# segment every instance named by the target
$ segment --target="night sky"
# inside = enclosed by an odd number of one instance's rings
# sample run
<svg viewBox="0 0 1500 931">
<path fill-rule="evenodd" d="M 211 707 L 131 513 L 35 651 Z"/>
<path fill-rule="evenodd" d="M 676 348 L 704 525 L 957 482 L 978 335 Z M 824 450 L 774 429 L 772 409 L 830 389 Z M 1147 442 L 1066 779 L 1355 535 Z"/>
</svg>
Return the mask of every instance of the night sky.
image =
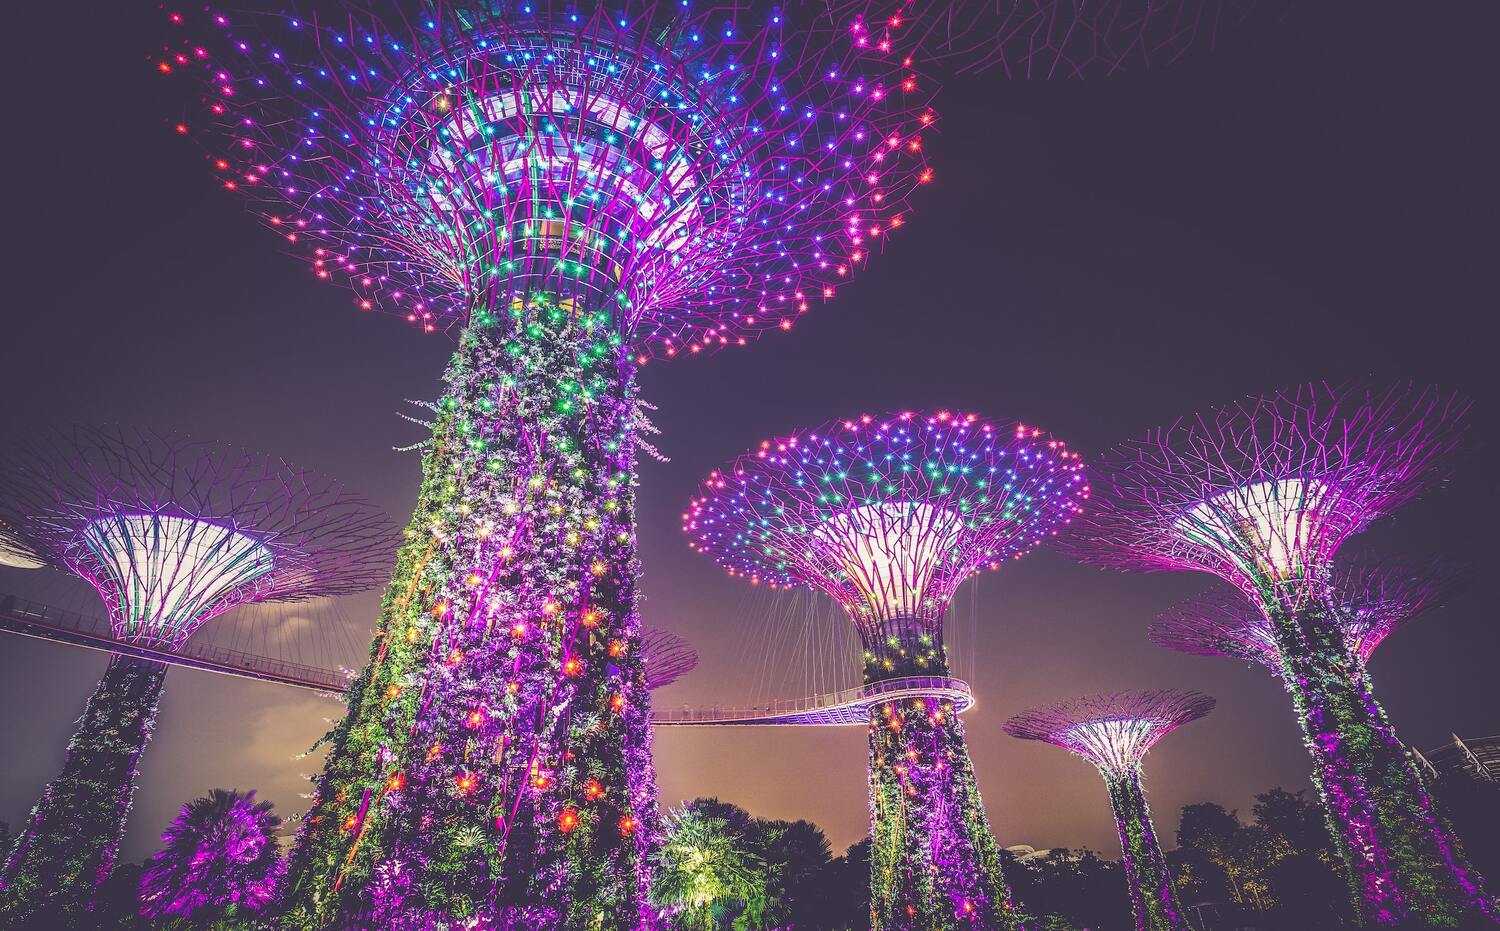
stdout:
<svg viewBox="0 0 1500 931">
<path fill-rule="evenodd" d="M 1434 380 L 1474 398 L 1473 429 L 1454 478 L 1355 541 L 1363 549 L 1455 554 L 1480 566 L 1474 586 L 1448 607 L 1393 635 L 1372 661 L 1376 686 L 1404 740 L 1427 749 L 1450 736 L 1500 733 L 1493 679 L 1499 635 L 1491 599 L 1500 518 L 1485 461 L 1500 435 L 1494 335 L 1499 83 L 1493 57 L 1500 5 L 1307 2 L 1285 17 L 1268 10 L 1230 40 L 1168 70 L 1084 83 L 1016 83 L 998 74 L 946 78 L 940 135 L 929 146 L 938 177 L 865 276 L 785 333 L 715 355 L 647 366 L 641 378 L 669 464 L 642 459 L 639 512 L 646 620 L 686 635 L 703 655 L 698 671 L 658 696 L 665 704 L 744 703 L 755 684 L 750 657 L 769 639 L 743 584 L 687 549 L 678 522 L 700 476 L 767 437 L 844 415 L 942 407 L 1042 425 L 1088 456 L 1126 437 L 1216 403 L 1310 379 Z M 356 310 L 348 292 L 319 283 L 211 179 L 199 149 L 169 131 L 182 106 L 147 58 L 161 41 L 153 4 L 99 3 L 10 9 L 7 278 L 0 376 L 0 443 L 61 420 L 117 421 L 235 442 L 347 480 L 405 522 L 418 490 L 418 458 L 391 450 L 421 439 L 421 429 L 396 417 L 407 398 L 436 398 L 450 340 Z M 1147 760 L 1147 777 L 1160 832 L 1170 840 L 1182 804 L 1211 799 L 1247 811 L 1256 791 L 1306 787 L 1309 768 L 1285 694 L 1262 669 L 1155 649 L 1144 632 L 1161 609 L 1218 582 L 1200 574 L 1130 575 L 1102 572 L 1044 551 L 973 582 L 980 631 L 968 741 L 1000 842 L 1118 850 L 1103 788 L 1090 767 L 1055 748 L 1005 737 L 1001 723 L 1029 704 L 1124 687 L 1195 687 L 1219 697 L 1214 714 L 1166 739 Z M 317 761 L 294 761 L 340 708 L 309 693 L 182 669 L 171 671 L 154 742 L 145 754 L 124 856 L 143 857 L 180 804 L 215 787 L 255 789 L 289 815 Z M 658 730 L 655 745 L 663 803 L 715 794 L 763 816 L 814 819 L 840 849 L 866 833 L 866 737 L 861 729 Z M 61 764 L 62 749 L 105 661 L 103 654 L 3 636 L 0 658 L 0 818 L 16 825 Z M 374 626 L 374 593 L 340 606 L 363 631 Z M 14 571 L 0 576 L 0 590 L 31 584 Z"/>
</svg>

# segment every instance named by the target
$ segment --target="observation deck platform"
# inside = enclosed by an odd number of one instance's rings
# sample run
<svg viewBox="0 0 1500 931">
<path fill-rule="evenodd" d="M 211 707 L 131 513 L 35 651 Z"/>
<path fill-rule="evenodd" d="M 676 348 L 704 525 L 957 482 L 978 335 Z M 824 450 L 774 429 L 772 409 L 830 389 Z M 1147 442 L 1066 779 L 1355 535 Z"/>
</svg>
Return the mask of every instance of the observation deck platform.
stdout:
<svg viewBox="0 0 1500 931">
<path fill-rule="evenodd" d="M 176 652 L 115 640 L 108 618 L 59 609 L 10 594 L 0 593 L 0 631 L 111 653 L 117 653 L 178 666 L 334 694 L 344 693 L 350 682 L 342 671 L 190 641 Z M 691 727 L 726 726 L 866 726 L 873 707 L 887 701 L 917 698 L 951 701 L 961 714 L 975 704 L 968 683 L 950 677 L 916 676 L 886 680 L 864 686 L 791 700 L 778 700 L 757 707 L 707 707 L 672 710 L 656 707 L 651 718 L 654 726 Z"/>
</svg>

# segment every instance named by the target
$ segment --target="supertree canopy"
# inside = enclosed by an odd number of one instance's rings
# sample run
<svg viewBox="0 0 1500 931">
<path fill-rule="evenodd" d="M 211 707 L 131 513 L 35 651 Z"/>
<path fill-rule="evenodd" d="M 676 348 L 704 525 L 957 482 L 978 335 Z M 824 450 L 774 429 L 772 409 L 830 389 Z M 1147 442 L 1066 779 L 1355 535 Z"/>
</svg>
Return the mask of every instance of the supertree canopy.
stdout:
<svg viewBox="0 0 1500 931">
<path fill-rule="evenodd" d="M 1170 871 L 1153 829 L 1142 781 L 1142 759 L 1164 735 L 1207 714 L 1215 705 L 1214 699 L 1201 693 L 1177 690 L 1153 690 L 1089 696 L 1067 703 L 1033 708 L 1008 720 L 1004 730 L 1016 738 L 1045 741 L 1068 750 L 1094 763 L 1107 784 L 1119 834 L 1123 860 L 1137 928 L 1146 931 L 1185 931 L 1189 926 L 1172 885 Z"/>
<path fill-rule="evenodd" d="M 256 802 L 254 790 L 244 793 L 215 789 L 207 796 L 186 804 L 162 836 L 163 848 L 148 860 L 140 882 L 141 913 L 150 918 L 178 917 L 201 923 L 230 916 L 246 917 L 264 909 L 272 900 L 284 866 L 276 836 L 282 820 L 272 813 L 272 802 Z"/>
<path fill-rule="evenodd" d="M 1449 561 L 1392 558 L 1380 560 L 1339 560 L 1330 577 L 1331 602 L 1350 651 L 1364 664 L 1389 635 L 1410 621 L 1443 605 L 1466 581 L 1467 571 Z M 1283 667 L 1274 631 L 1265 613 L 1235 590 L 1218 588 L 1193 598 L 1167 611 L 1151 626 L 1150 637 L 1158 646 L 1191 654 L 1226 656 L 1260 664 L 1279 674 Z"/>
<path fill-rule="evenodd" d="M 201 624 L 238 604 L 253 601 L 287 601 L 359 591 L 377 583 L 388 570 L 392 534 L 385 515 L 335 482 L 295 469 L 281 461 L 181 437 L 110 428 L 76 427 L 12 446 L 0 462 L 0 519 L 9 544 L 89 582 L 107 605 L 117 640 L 160 650 L 176 650 Z M 116 653 L 79 721 L 61 774 L 48 785 L 0 873 L 0 917 L 17 921 L 63 920 L 91 907 L 93 893 L 111 869 L 132 797 L 137 761 L 151 735 L 166 668 L 163 663 Z"/>
<path fill-rule="evenodd" d="M 993 928 L 1013 926 L 1014 913 L 953 703 L 919 693 L 947 681 L 948 665 L 942 637 L 942 618 L 957 588 L 974 572 L 1020 556 L 1051 536 L 1078 511 L 1089 490 L 1078 454 L 1035 428 L 946 413 L 857 418 L 765 442 L 758 449 L 711 473 L 683 519 L 692 547 L 752 582 L 820 589 L 846 610 L 863 641 L 865 678 L 872 690 L 901 683 L 918 694 L 879 703 L 871 711 L 872 909 L 878 929 Z"/>
<path fill-rule="evenodd" d="M 1358 913 L 1368 922 L 1393 923 L 1416 918 L 1452 924 L 1475 912 L 1493 915 L 1495 911 L 1376 699 L 1331 584 L 1333 558 L 1344 541 L 1408 499 L 1439 474 L 1457 439 L 1466 405 L 1438 390 L 1403 387 L 1378 392 L 1356 386 L 1309 385 L 1184 420 L 1117 448 L 1106 457 L 1107 480 L 1096 491 L 1094 506 L 1069 544 L 1084 559 L 1127 568 L 1200 570 L 1212 573 L 1235 585 L 1265 617 L 1315 766 L 1314 777 L 1342 856 Z"/>
<path fill-rule="evenodd" d="M 1222 33 L 1239 25 L 1255 5 L 1255 0 L 1101 0 L 1085 3 L 1074 0 L 960 0 L 944 4 L 929 0 L 883 0 L 874 4 L 829 0 L 830 7 L 852 20 L 851 32 L 860 46 L 882 54 L 938 59 L 956 71 L 997 71 L 1013 79 L 1074 79 L 1170 65 L 1197 45 L 1213 46 Z"/>
<path fill-rule="evenodd" d="M 673 683 L 697 667 L 699 659 L 696 649 L 684 638 L 667 630 L 648 626 L 643 628 L 641 640 L 641 657 L 645 670 L 645 683 L 648 690 L 653 691 Z"/>
<path fill-rule="evenodd" d="M 634 484 L 639 433 L 648 429 L 634 374 L 647 361 L 743 343 L 763 330 L 784 329 L 849 278 L 905 219 L 908 191 L 929 177 L 922 147 L 932 83 L 857 48 L 824 9 L 718 6 L 650 0 L 590 8 L 547 2 L 395 3 L 382 15 L 334 3 L 275 13 L 170 14 L 185 35 L 158 58 L 158 69 L 200 78 L 202 110 L 176 127 L 204 144 L 224 186 L 248 194 L 268 225 L 308 257 L 313 275 L 351 285 L 358 307 L 396 312 L 425 330 L 462 329 L 424 459 L 424 486 L 382 612 L 369 667 L 353 688 L 289 874 L 291 920 L 317 926 L 351 914 L 372 925 L 465 919 L 475 913 L 571 927 L 650 927 L 650 860 L 659 838 L 636 599 Z"/>
</svg>

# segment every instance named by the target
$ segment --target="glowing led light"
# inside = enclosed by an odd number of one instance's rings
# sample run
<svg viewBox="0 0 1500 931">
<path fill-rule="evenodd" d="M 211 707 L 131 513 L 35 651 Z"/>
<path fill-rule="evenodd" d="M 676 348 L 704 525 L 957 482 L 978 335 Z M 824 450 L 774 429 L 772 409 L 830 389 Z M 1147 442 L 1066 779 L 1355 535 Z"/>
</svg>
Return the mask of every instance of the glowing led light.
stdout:
<svg viewBox="0 0 1500 931">
<path fill-rule="evenodd" d="M 1302 558 L 1310 543 L 1321 538 L 1320 509 L 1329 496 L 1327 487 L 1318 482 L 1293 478 L 1284 480 L 1261 482 L 1222 492 L 1193 507 L 1179 522 L 1185 538 L 1218 550 L 1230 558 L 1244 563 L 1247 570 L 1278 581 L 1294 577 L 1303 571 Z"/>
</svg>

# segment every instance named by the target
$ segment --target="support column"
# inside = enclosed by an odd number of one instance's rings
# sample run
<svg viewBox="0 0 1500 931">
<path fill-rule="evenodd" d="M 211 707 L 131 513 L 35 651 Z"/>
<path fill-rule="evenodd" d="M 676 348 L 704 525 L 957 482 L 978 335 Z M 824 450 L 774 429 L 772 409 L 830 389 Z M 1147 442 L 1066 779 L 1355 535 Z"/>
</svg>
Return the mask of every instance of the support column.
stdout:
<svg viewBox="0 0 1500 931">
<path fill-rule="evenodd" d="M 1153 828 L 1141 780 L 1140 769 L 1136 766 L 1124 772 L 1102 771 L 1107 785 L 1119 835 L 1128 888 L 1138 931 L 1186 931 L 1188 927 L 1171 881 L 1171 875 Z"/>
<path fill-rule="evenodd" d="M 1002 871 L 1001 853 L 988 824 L 961 723 L 952 703 L 931 699 L 904 699 L 879 705 L 871 711 L 869 776 L 871 809 L 871 906 L 874 931 L 940 931 L 944 929 L 1012 929 L 1020 926 Z M 940 635 L 915 622 L 883 624 L 879 638 L 866 643 L 866 682 L 914 675 L 947 676 Z"/>
<path fill-rule="evenodd" d="M 581 313 L 570 301 L 536 295 L 492 312 L 476 312 L 450 367 L 424 475 L 423 494 L 386 601 L 370 667 L 360 679 L 347 720 L 336 730 L 312 825 L 301 847 L 291 916 L 295 923 L 317 928 L 354 914 L 386 928 L 480 915 L 533 928 L 649 928 L 649 854 L 658 834 L 635 585 L 633 370 L 607 315 Z"/>
<path fill-rule="evenodd" d="M 1316 601 L 1295 611 L 1272 610 L 1271 619 L 1283 660 L 1283 676 L 1294 702 L 1306 743 L 1315 763 L 1314 782 L 1322 799 L 1332 835 L 1343 859 L 1356 912 L 1366 924 L 1390 924 L 1419 919 L 1437 926 L 1453 925 L 1482 914 L 1496 921 L 1496 912 L 1446 820 L 1438 811 L 1416 765 L 1396 735 L 1383 709 L 1375 699 L 1363 665 L 1348 647 L 1331 608 Z"/>
<path fill-rule="evenodd" d="M 70 924 L 92 909 L 94 894 L 114 865 L 132 799 L 138 761 L 151 736 L 167 670 L 164 663 L 115 654 L 86 707 L 67 749 L 63 771 L 48 784 L 0 873 L 0 924 L 22 926 L 29 922 L 38 927 Z"/>
</svg>

